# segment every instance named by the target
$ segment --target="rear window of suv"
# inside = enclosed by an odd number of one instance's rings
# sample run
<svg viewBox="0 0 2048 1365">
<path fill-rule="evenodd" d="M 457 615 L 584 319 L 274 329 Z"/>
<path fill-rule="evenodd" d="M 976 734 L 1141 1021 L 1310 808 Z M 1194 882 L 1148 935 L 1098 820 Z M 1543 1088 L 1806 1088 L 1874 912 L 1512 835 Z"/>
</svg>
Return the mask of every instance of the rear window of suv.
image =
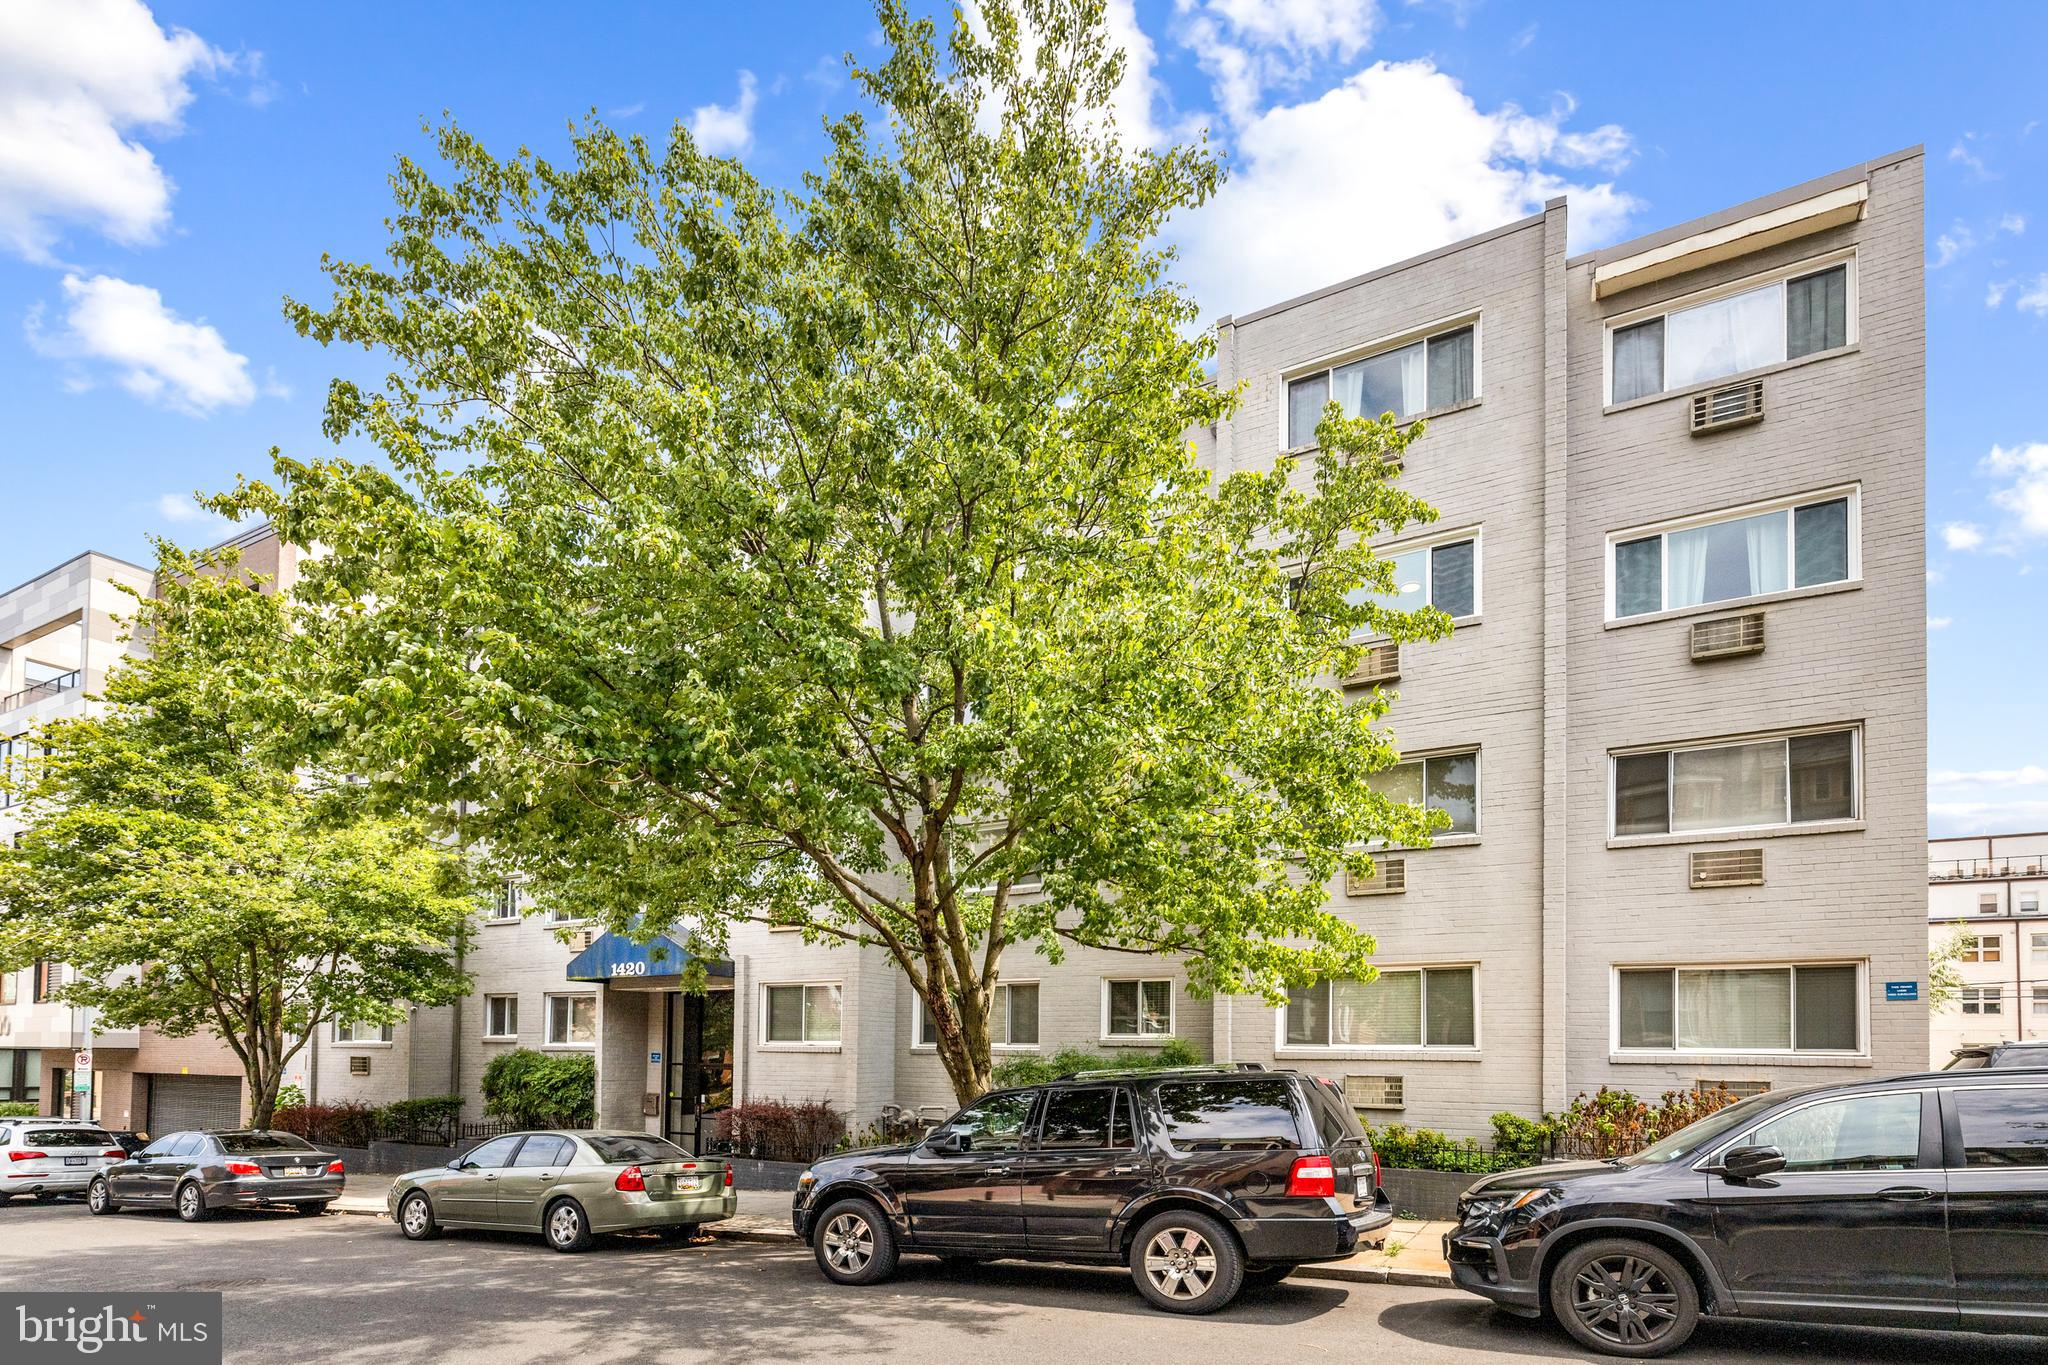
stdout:
<svg viewBox="0 0 2048 1365">
<path fill-rule="evenodd" d="M 1240 1079 L 1162 1082 L 1156 1087 L 1155 1096 L 1168 1139 L 1173 1147 L 1183 1152 L 1286 1149 L 1303 1146 L 1289 1081 L 1280 1077 L 1255 1077 Z"/>
</svg>

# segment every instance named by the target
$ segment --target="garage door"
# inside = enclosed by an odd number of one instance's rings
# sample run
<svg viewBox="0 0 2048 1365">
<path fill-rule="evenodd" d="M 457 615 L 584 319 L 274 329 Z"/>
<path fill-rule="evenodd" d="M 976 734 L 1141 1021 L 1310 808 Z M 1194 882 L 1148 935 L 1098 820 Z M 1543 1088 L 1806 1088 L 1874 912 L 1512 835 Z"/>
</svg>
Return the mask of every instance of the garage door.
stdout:
<svg viewBox="0 0 2048 1365">
<path fill-rule="evenodd" d="M 185 1129 L 230 1129 L 240 1126 L 242 1081 L 236 1077 L 185 1075 L 151 1075 L 149 1081 L 146 1131 L 154 1137 Z"/>
</svg>

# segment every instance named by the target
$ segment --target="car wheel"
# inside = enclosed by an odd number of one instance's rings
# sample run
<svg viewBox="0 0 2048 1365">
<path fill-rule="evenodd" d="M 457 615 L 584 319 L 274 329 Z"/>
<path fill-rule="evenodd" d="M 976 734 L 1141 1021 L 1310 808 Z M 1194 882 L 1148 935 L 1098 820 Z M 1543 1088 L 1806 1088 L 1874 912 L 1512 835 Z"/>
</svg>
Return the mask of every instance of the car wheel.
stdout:
<svg viewBox="0 0 2048 1365">
<path fill-rule="evenodd" d="M 119 1206 L 113 1198 L 108 1182 L 103 1178 L 95 1178 L 89 1184 L 87 1194 L 87 1205 L 90 1212 L 95 1215 L 105 1215 L 117 1212 Z"/>
<path fill-rule="evenodd" d="M 1565 1253 L 1550 1274 L 1550 1309 L 1569 1334 L 1583 1345 L 1607 1354 L 1636 1358 L 1656 1358 L 1680 1347 L 1694 1331 L 1699 1313 L 1699 1293 L 1690 1272 L 1671 1254 L 1649 1243 L 1618 1238 L 1586 1243 Z"/>
<path fill-rule="evenodd" d="M 1155 1307 L 1178 1313 L 1201 1314 L 1220 1310 L 1239 1294 L 1244 1278 L 1243 1256 L 1233 1236 L 1219 1221 L 1203 1213 L 1176 1210 L 1160 1214 L 1143 1223 L 1132 1242 L 1129 1259 L 1132 1277 L 1141 1295 Z"/>
<path fill-rule="evenodd" d="M 1284 1281 L 1297 1267 L 1291 1264 L 1252 1267 L 1246 1269 L 1243 1276 L 1243 1287 L 1249 1289 L 1260 1289 L 1272 1287 Z"/>
<path fill-rule="evenodd" d="M 441 1230 L 434 1216 L 429 1199 L 425 1194 L 415 1191 L 404 1198 L 400 1205 L 397 1218 L 401 1231 L 407 1239 L 418 1241 L 432 1239 L 440 1235 Z"/>
<path fill-rule="evenodd" d="M 544 1216 L 543 1226 L 546 1240 L 553 1249 L 566 1253 L 582 1252 L 592 1244 L 593 1238 L 585 1211 L 574 1200 L 563 1199 L 550 1206 Z"/>
<path fill-rule="evenodd" d="M 184 1221 L 191 1223 L 205 1221 L 212 1213 L 206 1204 L 203 1192 L 197 1184 L 189 1182 L 178 1188 L 175 1203 L 177 1214 Z"/>
<path fill-rule="evenodd" d="M 820 1218 L 814 1236 L 814 1252 L 821 1271 L 835 1283 L 865 1285 L 887 1278 L 895 1269 L 898 1253 L 894 1231 L 876 1206 L 863 1199 L 845 1199 L 829 1207 Z"/>
</svg>

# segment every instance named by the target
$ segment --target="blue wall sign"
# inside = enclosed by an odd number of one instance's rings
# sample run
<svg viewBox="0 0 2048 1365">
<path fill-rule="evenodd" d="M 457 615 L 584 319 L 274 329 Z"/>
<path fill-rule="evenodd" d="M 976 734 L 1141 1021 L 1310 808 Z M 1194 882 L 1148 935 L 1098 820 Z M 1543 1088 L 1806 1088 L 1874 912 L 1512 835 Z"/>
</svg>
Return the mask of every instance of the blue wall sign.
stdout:
<svg viewBox="0 0 2048 1365">
<path fill-rule="evenodd" d="M 1889 1002 L 1913 1002 L 1919 999 L 1919 983 L 1916 979 L 1907 981 L 1889 981 L 1885 983 L 1885 999 Z"/>
<path fill-rule="evenodd" d="M 650 1065 L 659 1065 L 662 1059 L 662 1055 L 660 1051 L 650 1051 Z"/>
<path fill-rule="evenodd" d="M 666 935 L 657 935 L 644 942 L 613 932 L 607 932 L 571 960 L 566 969 L 566 978 L 575 981 L 597 981 L 673 977 L 681 975 L 691 958 L 681 944 Z M 704 966 L 711 977 L 728 980 L 733 976 L 730 962 L 706 962 Z"/>
</svg>

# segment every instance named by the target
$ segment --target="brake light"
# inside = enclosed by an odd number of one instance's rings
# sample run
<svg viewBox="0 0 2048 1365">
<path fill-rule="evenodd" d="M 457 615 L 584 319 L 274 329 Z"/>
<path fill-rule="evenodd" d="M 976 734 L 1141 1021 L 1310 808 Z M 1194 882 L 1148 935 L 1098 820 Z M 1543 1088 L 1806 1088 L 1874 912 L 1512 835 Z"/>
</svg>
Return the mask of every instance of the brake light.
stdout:
<svg viewBox="0 0 2048 1365">
<path fill-rule="evenodd" d="M 225 1163 L 224 1168 L 229 1174 L 245 1176 L 262 1174 L 262 1168 L 254 1163 L 235 1161 Z"/>
<path fill-rule="evenodd" d="M 646 1185 L 642 1169 L 637 1165 L 626 1167 L 615 1179 L 615 1189 L 622 1192 L 645 1192 Z"/>
<path fill-rule="evenodd" d="M 1375 1150 L 1371 1153 L 1374 1187 L 1377 1191 L 1383 1183 L 1382 1174 L 1382 1166 L 1380 1154 Z"/>
<path fill-rule="evenodd" d="M 101 1153 L 102 1158 L 125 1159 L 126 1155 L 125 1149 L 107 1149 Z"/>
<path fill-rule="evenodd" d="M 31 1160 L 38 1160 L 47 1159 L 47 1154 L 41 1151 L 33 1150 L 17 1150 L 9 1153 L 10 1160 L 17 1162 Z"/>
<path fill-rule="evenodd" d="M 722 1183 L 725 1188 L 731 1188 L 734 1182 L 732 1169 L 729 1166 L 725 1169 Z"/>
<path fill-rule="evenodd" d="M 1304 1156 L 1296 1159 L 1291 1169 L 1286 1193 L 1290 1197 L 1332 1197 L 1336 1194 L 1334 1164 L 1328 1156 Z"/>
<path fill-rule="evenodd" d="M 344 1160 L 337 1159 L 329 1164 L 326 1169 L 327 1174 L 345 1174 Z"/>
</svg>

